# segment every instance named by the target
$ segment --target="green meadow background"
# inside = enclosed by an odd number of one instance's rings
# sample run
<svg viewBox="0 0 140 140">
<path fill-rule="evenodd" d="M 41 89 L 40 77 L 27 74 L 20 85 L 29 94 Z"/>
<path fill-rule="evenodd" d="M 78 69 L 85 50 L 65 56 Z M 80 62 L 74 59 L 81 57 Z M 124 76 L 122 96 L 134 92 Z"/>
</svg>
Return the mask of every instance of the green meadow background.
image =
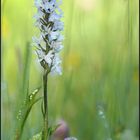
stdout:
<svg viewBox="0 0 140 140">
<path fill-rule="evenodd" d="M 48 90 L 49 110 L 49 116 L 50 124 L 54 124 L 57 120 L 61 119 L 65 120 L 69 127 L 71 136 L 75 136 L 79 140 L 138 140 L 139 131 L 138 118 L 139 110 L 138 106 L 139 100 L 138 88 L 139 82 L 139 71 L 138 51 L 139 39 L 138 41 L 139 20 L 138 16 L 139 4 L 139 0 L 63 0 L 62 9 L 64 12 L 64 16 L 63 20 L 65 24 L 65 29 L 63 33 L 65 37 L 64 44 L 64 48 L 61 54 L 63 71 L 63 76 L 49 76 Z M 32 18 L 36 11 L 33 0 L 1 0 L 1 18 L 2 22 L 1 51 L 1 107 L 1 123 L 1 140 L 11 140 L 14 135 L 17 119 L 17 113 L 25 98 L 26 87 L 29 85 L 29 90 L 30 92 L 42 84 L 42 69 L 38 63 L 34 48 L 30 45 L 32 42 L 32 36 L 35 36 L 39 32 L 34 26 L 35 20 Z M 43 123 L 41 111 L 41 102 L 34 105 L 24 129 L 22 140 L 27 140 L 37 133 L 41 131 Z M 38 94 L 42 97 L 42 89 Z M 105 118 L 101 115 L 102 111 Z"/>
</svg>

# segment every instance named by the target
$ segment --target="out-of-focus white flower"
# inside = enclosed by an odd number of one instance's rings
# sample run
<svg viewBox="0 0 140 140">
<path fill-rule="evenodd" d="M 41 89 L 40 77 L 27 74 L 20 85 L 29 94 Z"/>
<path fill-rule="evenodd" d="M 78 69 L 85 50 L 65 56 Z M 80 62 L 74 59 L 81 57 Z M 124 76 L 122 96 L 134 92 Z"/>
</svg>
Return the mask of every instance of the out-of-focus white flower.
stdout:
<svg viewBox="0 0 140 140">
<path fill-rule="evenodd" d="M 46 69 L 48 68 L 51 73 L 55 73 L 62 74 L 61 68 L 60 63 L 61 65 L 61 61 L 58 54 L 62 49 L 63 47 L 62 42 L 64 38 L 60 31 L 62 31 L 64 27 L 64 23 L 61 20 L 63 14 L 59 6 L 60 5 L 62 1 L 52 0 L 35 0 L 35 5 L 37 8 L 37 14 L 33 17 L 37 20 L 36 21 L 35 25 L 39 28 L 40 32 L 40 37 L 38 38 L 34 37 L 33 40 L 34 44 L 37 48 L 36 52 L 37 52 L 39 60 L 40 62 L 44 61 L 41 64 L 45 70 Z"/>
<path fill-rule="evenodd" d="M 77 140 L 77 138 L 73 137 L 69 137 L 67 138 L 63 139 L 65 140 Z"/>
</svg>

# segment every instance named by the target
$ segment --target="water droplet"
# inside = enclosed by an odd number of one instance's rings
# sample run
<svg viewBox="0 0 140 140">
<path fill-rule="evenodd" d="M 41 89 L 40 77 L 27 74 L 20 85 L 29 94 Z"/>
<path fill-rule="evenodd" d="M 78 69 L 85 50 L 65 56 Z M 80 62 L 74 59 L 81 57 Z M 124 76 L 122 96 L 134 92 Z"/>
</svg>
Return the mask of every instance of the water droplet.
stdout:
<svg viewBox="0 0 140 140">
<path fill-rule="evenodd" d="M 101 118 L 105 119 L 105 116 L 103 111 L 101 110 L 100 109 L 98 113 Z"/>
<path fill-rule="evenodd" d="M 31 101 L 33 97 L 31 94 L 29 98 Z"/>
<path fill-rule="evenodd" d="M 18 112 L 17 119 L 20 120 L 21 120 L 22 116 L 22 111 L 20 109 Z"/>
<path fill-rule="evenodd" d="M 38 89 L 37 89 L 31 94 L 35 95 L 38 91 Z"/>
<path fill-rule="evenodd" d="M 18 114 L 17 118 L 20 122 L 21 118 Z"/>
<path fill-rule="evenodd" d="M 103 111 L 99 110 L 99 115 L 102 116 L 104 114 Z"/>
</svg>

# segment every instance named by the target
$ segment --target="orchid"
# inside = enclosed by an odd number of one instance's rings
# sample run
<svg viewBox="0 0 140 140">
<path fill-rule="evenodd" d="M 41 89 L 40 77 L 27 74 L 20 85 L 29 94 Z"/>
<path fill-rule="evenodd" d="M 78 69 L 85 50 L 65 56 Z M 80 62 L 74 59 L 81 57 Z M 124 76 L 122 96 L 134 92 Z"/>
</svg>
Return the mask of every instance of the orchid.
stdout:
<svg viewBox="0 0 140 140">
<path fill-rule="evenodd" d="M 62 32 L 64 27 L 64 23 L 60 20 L 63 16 L 63 14 L 59 7 L 61 3 L 61 1 L 51 0 L 35 0 L 35 5 L 37 9 L 37 12 L 35 16 L 34 17 L 36 20 L 35 25 L 40 31 L 40 35 L 37 37 L 33 37 L 33 44 L 36 48 L 36 52 L 38 56 L 38 59 L 41 65 L 44 69 L 43 80 L 44 92 L 44 105 L 43 109 L 44 125 L 43 129 L 41 133 L 42 140 L 48 140 L 50 135 L 48 123 L 48 110 L 47 91 L 47 85 L 48 75 L 49 73 L 62 75 L 61 61 L 62 62 L 59 56 L 59 52 L 62 50 L 63 46 L 62 42 L 64 38 L 62 34 L 60 33 Z"/>
<path fill-rule="evenodd" d="M 37 26 L 39 28 L 40 32 L 40 36 L 38 37 L 33 37 L 33 42 L 37 49 L 36 52 L 38 56 L 39 60 L 39 61 L 43 67 L 47 72 L 48 73 L 50 72 L 54 74 L 62 74 L 60 63 L 61 65 L 61 62 L 59 57 L 60 56 L 55 54 L 59 53 L 62 49 L 63 47 L 62 42 L 64 38 L 63 37 L 61 33 L 61 30 L 62 32 L 64 28 L 64 24 L 61 20 L 61 19 L 63 16 L 63 14 L 59 7 L 59 6 L 61 3 L 61 1 L 57 2 L 56 0 L 35 0 L 35 5 L 37 9 L 37 14 L 33 17 L 36 19 L 35 26 Z M 56 57 L 57 55 L 57 59 Z M 58 61 L 60 62 L 57 62 Z"/>
</svg>

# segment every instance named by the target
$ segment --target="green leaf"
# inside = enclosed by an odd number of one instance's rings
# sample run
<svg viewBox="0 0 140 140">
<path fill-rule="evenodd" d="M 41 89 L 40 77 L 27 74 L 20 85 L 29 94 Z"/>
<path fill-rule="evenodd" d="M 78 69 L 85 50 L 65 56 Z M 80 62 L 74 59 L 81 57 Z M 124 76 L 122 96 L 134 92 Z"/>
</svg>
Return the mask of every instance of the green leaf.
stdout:
<svg viewBox="0 0 140 140">
<path fill-rule="evenodd" d="M 45 113 L 43 105 L 43 100 L 41 104 L 41 109 L 43 116 L 44 119 L 45 117 Z"/>
<path fill-rule="evenodd" d="M 57 125 L 52 126 L 48 128 L 48 134 L 50 137 L 61 124 L 57 124 Z"/>
<path fill-rule="evenodd" d="M 23 79 L 23 83 L 22 87 L 23 95 L 26 96 L 24 95 L 28 94 L 29 82 L 29 78 L 30 68 L 31 54 L 31 47 L 29 42 L 27 42 L 26 47 L 25 53 L 25 57 L 24 60 L 25 60 L 24 64 Z"/>
<path fill-rule="evenodd" d="M 17 140 L 19 140 L 21 137 L 25 123 L 34 104 L 43 98 L 41 97 L 36 98 L 36 96 L 40 89 L 40 87 L 36 89 L 32 92 L 32 93 L 28 95 L 26 100 L 24 102 L 21 108 L 18 113 L 17 117 L 18 121 L 16 130 L 16 134 L 14 139 Z"/>
</svg>

